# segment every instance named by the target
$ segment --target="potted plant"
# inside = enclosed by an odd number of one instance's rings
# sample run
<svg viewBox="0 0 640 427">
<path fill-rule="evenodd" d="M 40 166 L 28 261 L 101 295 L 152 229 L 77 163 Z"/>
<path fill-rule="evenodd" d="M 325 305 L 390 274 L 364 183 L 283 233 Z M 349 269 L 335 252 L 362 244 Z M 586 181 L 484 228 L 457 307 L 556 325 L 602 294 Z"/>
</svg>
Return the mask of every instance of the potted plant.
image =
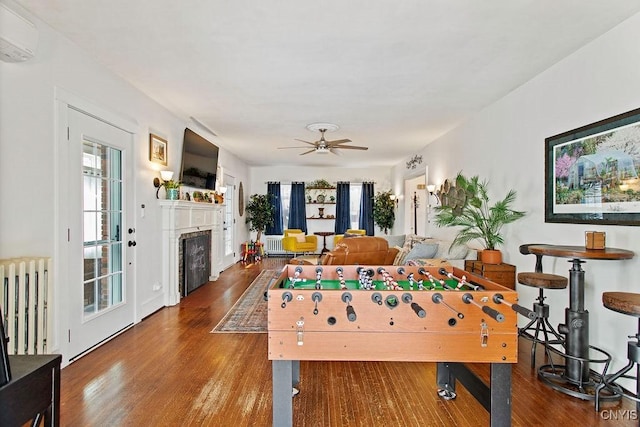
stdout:
<svg viewBox="0 0 640 427">
<path fill-rule="evenodd" d="M 267 225 L 274 225 L 274 214 L 270 195 L 266 194 L 262 195 L 258 194 L 252 194 L 245 209 L 247 214 L 246 219 L 246 223 L 250 224 L 250 230 L 258 232 L 257 233 L 256 241 L 260 242 L 261 234 L 266 228 Z"/>
<path fill-rule="evenodd" d="M 378 192 L 374 198 L 373 215 L 374 223 L 383 230 L 385 234 L 388 234 L 388 230 L 393 227 L 395 219 L 395 204 L 392 198 L 391 199 L 392 193 L 390 190 L 385 192 Z"/>
<path fill-rule="evenodd" d="M 330 189 L 334 187 L 327 180 L 323 179 L 317 179 L 309 184 L 310 189 L 311 188 L 324 189 Z"/>
<path fill-rule="evenodd" d="M 161 185 L 165 187 L 166 193 L 166 198 L 170 200 L 178 200 L 179 198 L 179 190 L 182 185 L 182 183 L 178 181 L 172 180 L 167 180 L 169 181 L 164 181 Z"/>
<path fill-rule="evenodd" d="M 453 241 L 451 246 L 462 245 L 474 240 L 479 240 L 485 246 L 480 256 L 483 263 L 490 264 L 500 264 L 502 260 L 501 252 L 496 247 L 504 243 L 502 227 L 523 217 L 525 212 L 511 209 L 517 193 L 511 189 L 504 198 L 491 205 L 488 194 L 486 180 L 480 181 L 479 176 L 467 178 L 460 172 L 455 179 L 455 186 L 446 180 L 437 193 L 442 205 L 436 207 L 435 223 L 441 227 L 461 227 Z"/>
</svg>

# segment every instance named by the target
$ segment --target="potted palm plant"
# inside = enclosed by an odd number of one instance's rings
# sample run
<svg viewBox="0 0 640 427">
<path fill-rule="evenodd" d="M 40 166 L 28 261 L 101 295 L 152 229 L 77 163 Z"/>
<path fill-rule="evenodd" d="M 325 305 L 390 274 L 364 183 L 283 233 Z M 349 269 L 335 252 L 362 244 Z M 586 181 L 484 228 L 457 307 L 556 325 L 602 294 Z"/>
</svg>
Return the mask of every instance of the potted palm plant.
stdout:
<svg viewBox="0 0 640 427">
<path fill-rule="evenodd" d="M 265 230 L 267 225 L 274 225 L 274 214 L 272 205 L 270 195 L 266 194 L 262 195 L 258 194 L 252 194 L 246 208 L 246 223 L 250 224 L 250 230 L 258 232 L 257 233 L 256 241 L 260 242 L 261 234 Z"/>
<path fill-rule="evenodd" d="M 523 217 L 525 212 L 512 209 L 512 205 L 515 200 L 516 193 L 512 188 L 504 198 L 491 205 L 488 194 L 486 180 L 481 181 L 478 176 L 467 178 L 460 172 L 455 179 L 455 184 L 451 184 L 446 180 L 437 193 L 442 205 L 436 207 L 435 223 L 441 227 L 461 227 L 453 241 L 451 246 L 462 245 L 474 240 L 480 241 L 484 247 L 480 255 L 483 263 L 490 264 L 498 264 L 502 262 L 502 253 L 496 248 L 505 242 L 501 232 L 504 225 L 511 223 Z"/>
</svg>

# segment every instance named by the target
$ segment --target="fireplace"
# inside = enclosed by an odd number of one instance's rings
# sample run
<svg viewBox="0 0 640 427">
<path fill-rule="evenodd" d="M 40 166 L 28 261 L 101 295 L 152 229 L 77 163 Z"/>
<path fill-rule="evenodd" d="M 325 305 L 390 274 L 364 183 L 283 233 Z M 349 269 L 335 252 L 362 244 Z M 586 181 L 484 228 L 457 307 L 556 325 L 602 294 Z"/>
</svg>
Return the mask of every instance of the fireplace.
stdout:
<svg viewBox="0 0 640 427">
<path fill-rule="evenodd" d="M 211 266 L 211 230 L 181 234 L 180 238 L 179 251 L 179 288 L 181 296 L 186 296 L 191 292 L 209 281 Z"/>
<path fill-rule="evenodd" d="M 184 295 L 185 289 L 189 292 L 190 283 L 185 286 L 184 268 L 184 241 L 190 237 L 202 235 L 207 235 L 209 244 L 201 243 L 197 251 L 199 254 L 204 251 L 203 245 L 208 247 L 209 255 L 198 256 L 197 266 L 207 262 L 204 267 L 194 267 L 194 270 L 203 271 L 207 276 L 205 281 L 213 281 L 217 279 L 223 268 L 223 205 L 211 203 L 201 203 L 179 200 L 157 200 L 162 212 L 162 288 L 165 293 L 165 305 L 169 306 L 177 304 Z"/>
</svg>

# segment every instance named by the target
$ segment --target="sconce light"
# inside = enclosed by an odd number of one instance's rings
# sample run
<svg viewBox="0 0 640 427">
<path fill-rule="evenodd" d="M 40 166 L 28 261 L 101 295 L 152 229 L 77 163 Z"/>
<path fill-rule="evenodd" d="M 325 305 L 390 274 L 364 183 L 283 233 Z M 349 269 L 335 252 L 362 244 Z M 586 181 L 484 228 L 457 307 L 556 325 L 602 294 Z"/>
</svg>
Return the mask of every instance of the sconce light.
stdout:
<svg viewBox="0 0 640 427">
<path fill-rule="evenodd" d="M 436 185 L 434 184 L 431 184 L 427 185 L 427 190 L 430 196 L 435 196 L 435 197 L 438 203 L 438 205 L 440 201 L 438 196 L 436 192 L 435 193 Z"/>
<path fill-rule="evenodd" d="M 398 208 L 399 202 L 399 196 L 395 195 L 396 194 L 392 194 L 389 196 L 390 200 L 391 200 L 395 202 L 395 207 Z"/>
<path fill-rule="evenodd" d="M 221 186 L 218 190 L 219 193 L 223 195 L 227 192 L 227 187 L 225 186 Z"/>
<path fill-rule="evenodd" d="M 156 198 L 159 199 L 159 192 L 160 188 L 164 185 L 165 182 L 172 180 L 174 173 L 173 171 L 160 171 L 161 178 L 157 178 L 159 177 L 154 178 L 153 183 L 154 187 L 157 188 L 156 194 Z M 159 181 L 162 180 L 162 183 Z"/>
</svg>

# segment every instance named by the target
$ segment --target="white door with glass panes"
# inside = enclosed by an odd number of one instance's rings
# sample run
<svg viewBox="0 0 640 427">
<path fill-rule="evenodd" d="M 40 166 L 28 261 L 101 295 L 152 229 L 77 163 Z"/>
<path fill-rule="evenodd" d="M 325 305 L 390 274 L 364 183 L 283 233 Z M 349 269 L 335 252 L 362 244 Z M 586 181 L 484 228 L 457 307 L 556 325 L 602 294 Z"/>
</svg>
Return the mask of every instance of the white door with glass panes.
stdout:
<svg viewBox="0 0 640 427">
<path fill-rule="evenodd" d="M 131 210 L 133 197 L 131 168 L 132 134 L 74 109 L 68 107 L 67 176 L 67 213 L 69 220 L 67 263 L 69 280 L 67 292 L 69 310 L 68 331 L 62 339 L 68 340 L 67 353 L 71 360 L 132 324 L 134 320 L 133 252 L 136 244 Z"/>
<path fill-rule="evenodd" d="M 235 209 L 235 178 L 226 174 L 224 176 L 224 187 L 226 188 L 226 192 L 224 196 L 223 227 L 223 268 L 227 268 L 235 263 L 235 219 L 234 215 Z"/>
</svg>

